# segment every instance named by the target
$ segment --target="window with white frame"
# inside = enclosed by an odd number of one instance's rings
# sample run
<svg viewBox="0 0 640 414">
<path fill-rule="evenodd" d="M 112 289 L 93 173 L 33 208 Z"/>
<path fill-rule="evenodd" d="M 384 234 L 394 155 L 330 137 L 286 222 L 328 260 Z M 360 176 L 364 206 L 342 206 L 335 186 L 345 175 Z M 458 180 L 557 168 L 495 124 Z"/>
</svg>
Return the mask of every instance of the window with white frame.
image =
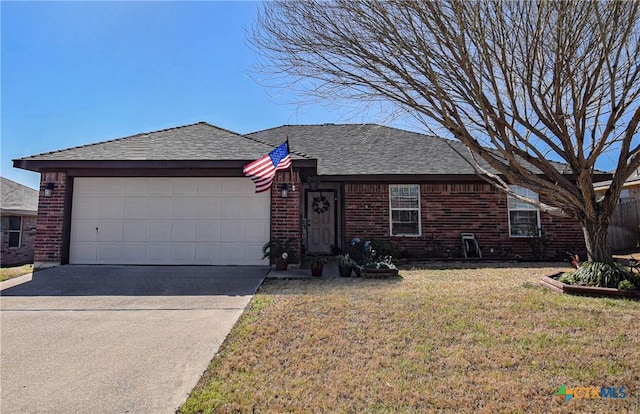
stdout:
<svg viewBox="0 0 640 414">
<path fill-rule="evenodd" d="M 8 227 L 8 248 L 19 248 L 21 240 L 22 220 L 22 216 L 10 216 L 8 222 L 9 220 Z"/>
<path fill-rule="evenodd" d="M 540 230 L 540 216 L 538 208 L 534 205 L 519 200 L 509 194 L 508 199 L 509 227 L 511 237 L 531 237 L 538 234 Z M 538 194 L 531 190 L 518 186 L 510 186 L 509 188 L 517 194 L 538 202 Z"/>
<path fill-rule="evenodd" d="M 390 232 L 392 236 L 419 236 L 421 232 L 420 217 L 420 205 L 419 184 L 405 184 L 401 185 L 389 185 L 390 197 Z"/>
</svg>

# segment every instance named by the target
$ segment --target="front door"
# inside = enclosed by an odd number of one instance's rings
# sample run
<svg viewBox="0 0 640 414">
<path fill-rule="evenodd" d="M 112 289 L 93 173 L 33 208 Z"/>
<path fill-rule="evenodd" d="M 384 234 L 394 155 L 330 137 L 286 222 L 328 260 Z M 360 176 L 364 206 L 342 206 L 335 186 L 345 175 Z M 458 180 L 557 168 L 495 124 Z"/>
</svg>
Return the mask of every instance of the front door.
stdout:
<svg viewBox="0 0 640 414">
<path fill-rule="evenodd" d="M 310 191 L 306 192 L 307 239 L 307 251 L 310 253 L 331 253 L 331 248 L 335 243 L 335 234 L 336 230 L 335 221 L 335 190 L 322 191 L 318 190 Z"/>
</svg>

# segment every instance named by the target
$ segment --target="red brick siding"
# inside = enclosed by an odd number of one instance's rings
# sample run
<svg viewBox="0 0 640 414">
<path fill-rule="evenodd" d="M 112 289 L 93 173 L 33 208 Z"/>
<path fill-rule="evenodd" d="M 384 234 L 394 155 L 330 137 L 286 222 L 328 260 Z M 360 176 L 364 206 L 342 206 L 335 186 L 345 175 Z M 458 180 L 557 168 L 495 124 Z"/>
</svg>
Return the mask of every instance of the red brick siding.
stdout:
<svg viewBox="0 0 640 414">
<path fill-rule="evenodd" d="M 20 247 L 16 248 L 9 248 L 9 224 L 10 216 L 2 217 L 2 233 L 0 257 L 0 263 L 4 266 L 11 266 L 20 265 L 33 262 L 34 258 L 34 246 L 36 234 L 36 216 L 22 216 L 22 226 L 20 243 Z"/>
<path fill-rule="evenodd" d="M 302 189 L 300 177 L 298 172 L 294 172 L 292 178 L 291 171 L 281 171 L 276 174 L 271 192 L 271 240 L 282 240 L 293 239 L 295 248 L 298 253 L 301 251 L 301 240 L 302 234 L 301 223 Z M 288 198 L 281 198 L 281 186 L 284 182 L 288 184 Z"/>
<path fill-rule="evenodd" d="M 59 172 L 50 173 L 41 173 L 38 217 L 37 222 L 37 233 L 35 241 L 35 253 L 34 261 L 36 265 L 41 264 L 60 264 L 62 260 L 63 238 L 64 240 L 63 227 L 67 186 L 67 177 L 65 173 Z M 52 192 L 51 197 L 44 197 L 44 189 L 48 183 L 54 183 L 55 187 Z"/>
<path fill-rule="evenodd" d="M 455 258 L 460 255 L 460 233 L 465 232 L 474 233 L 478 239 L 484 257 L 491 257 L 490 248 L 494 249 L 493 258 L 513 258 L 517 255 L 523 258 L 533 258 L 528 238 L 513 238 L 509 236 L 507 201 L 506 195 L 488 184 L 482 183 L 439 184 L 420 184 L 421 216 L 422 234 L 417 237 L 391 237 L 389 226 L 389 192 L 387 184 L 346 183 L 344 189 L 345 233 L 345 244 L 354 237 L 369 239 L 391 240 L 398 243 L 415 257 L 447 257 L 447 247 Z M 565 259 L 567 250 L 584 250 L 584 243 L 580 226 L 572 220 L 541 214 L 541 223 L 543 231 L 550 242 L 546 257 Z"/>
</svg>

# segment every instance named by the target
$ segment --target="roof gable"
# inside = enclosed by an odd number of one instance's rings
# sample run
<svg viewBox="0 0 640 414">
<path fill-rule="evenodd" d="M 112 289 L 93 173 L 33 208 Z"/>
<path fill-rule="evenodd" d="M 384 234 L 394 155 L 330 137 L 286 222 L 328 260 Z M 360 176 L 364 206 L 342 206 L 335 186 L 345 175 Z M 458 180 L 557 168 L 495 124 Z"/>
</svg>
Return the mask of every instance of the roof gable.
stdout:
<svg viewBox="0 0 640 414">
<path fill-rule="evenodd" d="M 269 145 L 253 140 L 241 135 L 209 124 L 205 122 L 151 132 L 50 152 L 27 157 L 20 159 L 27 161 L 104 161 L 111 160 L 124 161 L 193 160 L 254 160 L 272 149 Z"/>
<path fill-rule="evenodd" d="M 1 202 L 0 209 L 3 215 L 6 214 L 29 215 L 36 215 L 38 208 L 38 202 L 39 192 L 36 190 L 8 179 L 1 177 Z"/>
</svg>

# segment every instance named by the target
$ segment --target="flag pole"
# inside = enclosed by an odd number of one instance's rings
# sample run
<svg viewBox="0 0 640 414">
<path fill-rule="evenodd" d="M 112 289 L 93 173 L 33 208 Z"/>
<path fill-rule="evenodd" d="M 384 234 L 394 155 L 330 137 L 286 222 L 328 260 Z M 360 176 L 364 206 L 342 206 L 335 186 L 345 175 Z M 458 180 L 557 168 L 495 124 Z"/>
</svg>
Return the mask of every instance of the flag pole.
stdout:
<svg viewBox="0 0 640 414">
<path fill-rule="evenodd" d="M 294 178 L 294 174 L 292 166 L 292 161 L 290 167 L 291 181 L 292 181 L 291 184 L 292 188 L 290 189 L 293 191 L 295 191 Z M 291 153 L 290 151 L 289 140 L 288 135 L 286 135 L 287 150 L 289 151 L 289 155 Z"/>
</svg>

